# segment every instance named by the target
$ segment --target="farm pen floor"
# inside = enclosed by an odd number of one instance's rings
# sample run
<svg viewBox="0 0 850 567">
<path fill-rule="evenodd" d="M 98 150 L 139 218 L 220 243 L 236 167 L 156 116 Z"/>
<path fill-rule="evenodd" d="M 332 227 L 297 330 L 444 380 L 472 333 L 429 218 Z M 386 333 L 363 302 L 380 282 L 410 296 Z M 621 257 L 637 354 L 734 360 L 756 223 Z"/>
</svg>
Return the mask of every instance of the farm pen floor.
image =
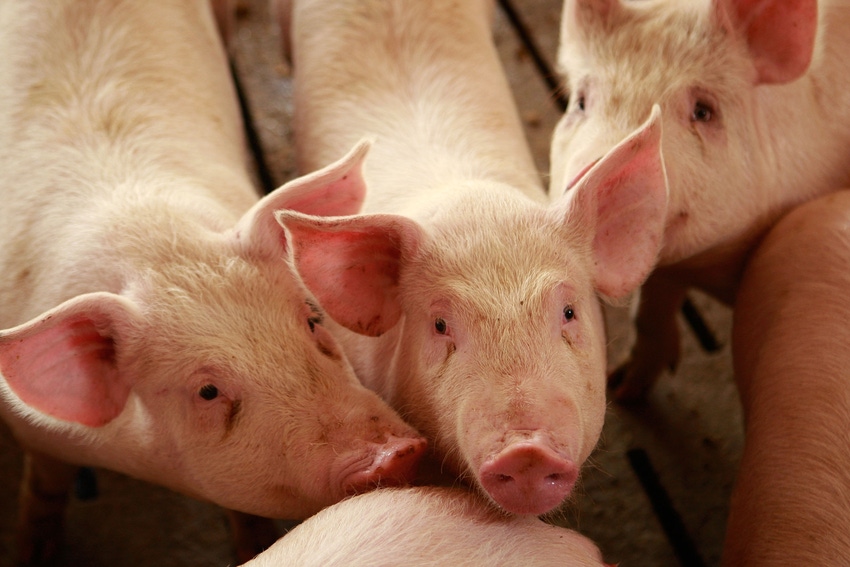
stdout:
<svg viewBox="0 0 850 567">
<path fill-rule="evenodd" d="M 600 546 L 607 560 L 626 567 L 707 566 L 719 564 L 729 497 L 743 444 L 740 408 L 732 377 L 729 342 L 730 310 L 696 294 L 691 297 L 717 338 L 719 349 L 706 352 L 682 319 L 683 359 L 675 375 L 663 377 L 644 406 L 626 408 L 610 404 L 602 440 L 585 469 L 575 499 L 557 522 L 577 528 Z M 66 548 L 62 565 L 70 567 L 128 566 L 135 567 L 229 566 L 234 564 L 225 517 L 220 509 L 108 471 L 97 471 L 99 497 L 88 500 L 72 499 L 67 519 Z M 295 176 L 290 119 L 292 111 L 291 80 L 287 66 L 281 61 L 277 31 L 267 13 L 267 0 L 241 0 L 232 49 L 233 59 L 268 170 L 265 184 L 278 185 Z M 555 60 L 561 0 L 500 0 L 495 22 L 495 35 L 541 176 L 547 175 L 549 138 L 560 113 L 556 97 L 550 94 L 546 68 Z M 5 425 L 0 427 L 0 567 L 10 567 L 22 455 Z M 617 362 L 626 354 L 631 335 L 626 308 L 607 308 L 611 362 Z M 527 41 L 539 48 L 539 60 Z"/>
</svg>

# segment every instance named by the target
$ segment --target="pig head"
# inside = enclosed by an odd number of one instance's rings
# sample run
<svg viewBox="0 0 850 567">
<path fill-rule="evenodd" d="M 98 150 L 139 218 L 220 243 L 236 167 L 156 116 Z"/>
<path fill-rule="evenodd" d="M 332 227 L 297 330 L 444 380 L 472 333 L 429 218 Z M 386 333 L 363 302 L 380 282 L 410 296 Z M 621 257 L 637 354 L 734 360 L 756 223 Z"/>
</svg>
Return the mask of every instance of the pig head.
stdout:
<svg viewBox="0 0 850 567">
<path fill-rule="evenodd" d="M 274 517 L 303 518 L 355 491 L 410 480 L 425 442 L 374 394 L 360 385 L 334 337 L 324 328 L 325 313 L 286 260 L 287 242 L 273 211 L 292 208 L 311 214 L 350 214 L 358 209 L 365 189 L 358 169 L 368 146 L 360 145 L 338 163 L 280 188 L 248 211 L 232 229 L 219 233 L 201 231 L 191 222 L 170 227 L 153 216 L 123 219 L 133 229 L 147 228 L 146 238 L 112 237 L 116 252 L 108 261 L 131 274 L 139 257 L 156 255 L 156 263 L 139 269 L 120 292 L 94 292 L 78 295 L 20 325 L 0 331 L 0 411 L 25 447 L 71 463 L 111 468 L 234 509 Z"/>
<path fill-rule="evenodd" d="M 660 246 L 667 196 L 660 150 L 661 130 L 657 107 L 650 120 L 580 177 L 564 197 L 547 208 L 494 182 L 432 218 L 428 228 L 406 216 L 379 214 L 324 219 L 287 211 L 278 215 L 287 232 L 294 264 L 334 320 L 344 327 L 338 334 L 362 380 L 385 398 L 431 441 L 440 461 L 479 487 L 506 511 L 519 514 L 542 514 L 560 505 L 571 492 L 581 466 L 599 439 L 605 411 L 605 339 L 598 295 L 620 299 L 637 287 L 653 266 Z"/>
<path fill-rule="evenodd" d="M 725 258 L 744 252 L 782 210 L 820 193 L 841 186 L 850 173 L 845 151 L 850 141 L 850 64 L 842 54 L 849 46 L 850 13 L 833 1 L 766 2 L 717 0 L 702 2 L 594 0 L 567 0 L 564 4 L 558 62 L 571 103 L 554 134 L 551 152 L 552 165 L 551 192 L 555 198 L 564 191 L 566 182 L 589 163 L 597 159 L 643 121 L 653 104 L 661 105 L 665 131 L 664 151 L 671 197 L 660 264 L 677 263 L 718 247 Z"/>
</svg>

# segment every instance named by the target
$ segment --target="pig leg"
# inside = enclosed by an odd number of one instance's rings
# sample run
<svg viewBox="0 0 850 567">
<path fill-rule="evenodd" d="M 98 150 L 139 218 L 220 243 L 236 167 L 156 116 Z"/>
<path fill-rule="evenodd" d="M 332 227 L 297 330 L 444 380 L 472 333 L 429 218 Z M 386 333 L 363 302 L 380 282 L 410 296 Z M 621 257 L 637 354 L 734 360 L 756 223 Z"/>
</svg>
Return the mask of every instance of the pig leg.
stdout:
<svg viewBox="0 0 850 567">
<path fill-rule="evenodd" d="M 723 565 L 850 565 L 850 374 L 850 294 L 850 192 L 843 192 L 806 204 L 782 219 L 756 251 L 746 270 L 734 311 L 733 342 L 734 366 L 745 418 L 745 448 L 732 500 L 723 559 Z"/>
<path fill-rule="evenodd" d="M 17 536 L 18 565 L 32 565 L 45 563 L 56 555 L 61 546 L 64 520 L 68 499 L 78 468 L 40 453 L 28 451 L 25 455 L 24 472 L 21 486 L 19 520 Z"/>
<path fill-rule="evenodd" d="M 272 545 L 280 536 L 272 519 L 266 518 L 233 510 L 226 510 L 233 540 L 235 556 L 239 564 L 247 562 Z"/>
<path fill-rule="evenodd" d="M 674 370 L 678 364 L 680 351 L 679 332 L 676 315 L 685 299 L 687 288 L 680 283 L 656 272 L 649 277 L 641 289 L 637 314 L 635 318 L 636 338 L 629 359 L 610 374 L 609 383 L 615 399 L 622 402 L 635 401 L 644 398 L 660 374 L 666 369 Z"/>
</svg>

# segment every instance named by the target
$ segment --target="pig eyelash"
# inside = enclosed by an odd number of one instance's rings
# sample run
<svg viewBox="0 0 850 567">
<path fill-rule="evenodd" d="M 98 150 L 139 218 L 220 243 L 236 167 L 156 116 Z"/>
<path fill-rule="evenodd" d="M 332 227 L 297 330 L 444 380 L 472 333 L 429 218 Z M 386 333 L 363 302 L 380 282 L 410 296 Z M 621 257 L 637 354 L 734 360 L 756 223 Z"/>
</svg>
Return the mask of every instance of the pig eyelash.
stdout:
<svg viewBox="0 0 850 567">
<path fill-rule="evenodd" d="M 564 307 L 563 312 L 565 322 L 569 323 L 570 322 L 576 319 L 576 311 L 572 304 L 569 304 Z"/>
<path fill-rule="evenodd" d="M 321 311 L 317 305 L 309 300 L 305 301 L 311 312 L 311 316 L 307 320 L 309 328 L 311 332 L 315 332 L 315 326 L 318 324 L 322 324 L 323 318 Z"/>
<path fill-rule="evenodd" d="M 219 393 L 218 389 L 215 385 L 211 384 L 206 384 L 200 388 L 198 393 L 201 398 L 205 400 L 210 401 L 218 397 Z"/>
</svg>

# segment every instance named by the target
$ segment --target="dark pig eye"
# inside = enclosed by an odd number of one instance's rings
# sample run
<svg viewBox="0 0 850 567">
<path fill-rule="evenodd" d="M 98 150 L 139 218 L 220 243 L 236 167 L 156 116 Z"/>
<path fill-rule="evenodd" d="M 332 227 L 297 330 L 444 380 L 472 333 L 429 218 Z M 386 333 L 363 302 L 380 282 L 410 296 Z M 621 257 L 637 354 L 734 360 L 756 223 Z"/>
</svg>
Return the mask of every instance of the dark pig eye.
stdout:
<svg viewBox="0 0 850 567">
<path fill-rule="evenodd" d="M 311 332 L 315 332 L 316 325 L 321 325 L 323 321 L 322 313 L 318 306 L 313 302 L 309 300 L 305 302 L 308 307 L 310 311 L 310 315 L 307 319 L 308 325 Z"/>
<path fill-rule="evenodd" d="M 708 104 L 701 101 L 697 101 L 692 112 L 691 121 L 696 122 L 701 122 L 706 123 L 711 121 L 714 116 L 714 109 Z"/>
<path fill-rule="evenodd" d="M 435 331 L 441 335 L 445 335 L 447 331 L 447 324 L 444 319 L 440 318 L 436 318 L 434 323 Z"/>
<path fill-rule="evenodd" d="M 566 305 L 563 310 L 564 317 L 567 322 L 574 320 L 576 316 L 576 312 L 572 305 Z"/>
<path fill-rule="evenodd" d="M 217 387 L 212 384 L 207 384 L 200 388 L 199 393 L 200 397 L 208 401 L 215 399 L 219 394 Z"/>
<path fill-rule="evenodd" d="M 582 94 L 577 97 L 576 103 L 576 107 L 581 111 L 585 111 L 586 104 L 585 102 L 585 98 L 584 94 Z"/>
</svg>

